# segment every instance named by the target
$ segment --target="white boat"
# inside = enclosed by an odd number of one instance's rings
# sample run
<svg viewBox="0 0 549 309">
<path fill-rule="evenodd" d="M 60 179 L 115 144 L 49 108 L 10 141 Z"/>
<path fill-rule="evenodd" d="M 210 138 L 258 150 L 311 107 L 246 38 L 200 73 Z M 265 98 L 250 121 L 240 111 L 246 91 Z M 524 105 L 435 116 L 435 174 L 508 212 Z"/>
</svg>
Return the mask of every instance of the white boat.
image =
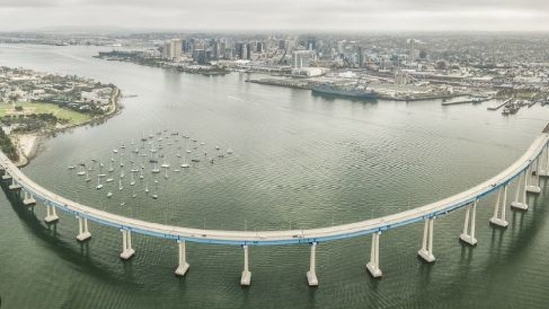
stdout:
<svg viewBox="0 0 549 309">
<path fill-rule="evenodd" d="M 106 177 L 106 174 L 102 173 L 98 174 L 98 177 Z"/>
<path fill-rule="evenodd" d="M 112 152 L 116 154 L 118 153 L 118 150 L 117 149 L 113 149 Z"/>
<path fill-rule="evenodd" d="M 124 189 L 122 188 L 124 188 L 122 184 L 122 180 L 120 178 L 119 183 L 119 188 L 118 188 L 120 191 Z"/>
<path fill-rule="evenodd" d="M 113 197 L 111 196 L 113 195 L 112 192 L 109 191 L 107 194 L 107 198 Z"/>
<path fill-rule="evenodd" d="M 139 178 L 142 179 L 144 179 L 144 177 L 142 173 L 142 170 L 140 170 L 140 174 Z"/>
<path fill-rule="evenodd" d="M 108 183 L 113 181 L 113 178 L 107 178 L 106 181 Z"/>
<path fill-rule="evenodd" d="M 101 189 L 103 186 L 100 182 L 100 177 L 96 178 L 98 179 L 98 183 L 96 187 L 97 190 Z"/>
<path fill-rule="evenodd" d="M 125 177 L 124 172 L 124 170 L 121 170 L 120 178 L 124 178 Z"/>
<path fill-rule="evenodd" d="M 149 192 L 148 183 L 146 183 L 145 188 L 145 192 L 148 193 Z"/>
<path fill-rule="evenodd" d="M 124 201 L 120 203 L 120 206 L 124 206 L 126 203 Z"/>
<path fill-rule="evenodd" d="M 80 165 L 79 171 L 77 173 L 78 176 L 82 176 L 86 174 L 86 173 L 85 169 L 81 168 L 84 166 Z"/>
<path fill-rule="evenodd" d="M 154 194 L 150 196 L 154 199 L 157 199 L 158 197 L 158 195 L 156 194 Z"/>
<path fill-rule="evenodd" d="M 229 148 L 226 152 L 229 154 L 232 154 L 234 152 L 230 149 Z"/>
<path fill-rule="evenodd" d="M 77 167 L 74 165 L 69 165 L 67 168 L 70 170 L 74 169 Z"/>
<path fill-rule="evenodd" d="M 130 186 L 134 186 L 136 182 L 134 179 L 133 173 L 131 173 L 131 179 Z"/>
<path fill-rule="evenodd" d="M 220 150 L 220 148 L 217 144 L 215 147 L 216 150 Z"/>
</svg>

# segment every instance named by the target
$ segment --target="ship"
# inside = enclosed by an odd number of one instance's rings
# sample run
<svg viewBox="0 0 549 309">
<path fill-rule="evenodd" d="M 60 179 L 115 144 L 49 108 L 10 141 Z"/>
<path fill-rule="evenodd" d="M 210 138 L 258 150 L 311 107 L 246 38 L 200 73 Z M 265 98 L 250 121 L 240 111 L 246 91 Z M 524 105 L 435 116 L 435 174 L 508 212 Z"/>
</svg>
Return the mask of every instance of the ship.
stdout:
<svg viewBox="0 0 549 309">
<path fill-rule="evenodd" d="M 353 89 L 346 89 L 338 88 L 333 85 L 326 84 L 324 85 L 316 86 L 312 88 L 312 93 L 314 94 L 335 96 L 339 96 L 351 98 L 370 100 L 374 100 L 378 98 L 378 93 L 371 90 Z"/>
</svg>

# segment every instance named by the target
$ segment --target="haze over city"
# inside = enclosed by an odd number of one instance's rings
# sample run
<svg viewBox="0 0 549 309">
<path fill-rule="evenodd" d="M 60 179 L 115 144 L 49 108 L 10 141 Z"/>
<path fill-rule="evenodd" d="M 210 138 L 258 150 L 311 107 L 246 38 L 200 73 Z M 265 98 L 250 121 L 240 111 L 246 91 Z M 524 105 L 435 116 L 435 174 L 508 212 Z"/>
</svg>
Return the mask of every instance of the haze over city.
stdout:
<svg viewBox="0 0 549 309">
<path fill-rule="evenodd" d="M 374 0 L 361 1 L 351 0 L 305 0 L 301 1 L 283 0 L 250 1 L 246 0 L 225 1 L 221 0 L 198 2 L 169 0 L 160 2 L 145 0 L 121 0 L 114 2 L 106 0 L 6 0 L 0 2 L 0 28 L 4 31 L 25 31 L 70 29 L 155 31 L 164 30 L 245 30 L 249 31 L 270 30 L 371 31 L 544 31 L 549 28 L 549 5 L 547 1 L 539 0 L 520 1 L 516 0 L 485 0 L 475 1 L 471 0 L 447 2 L 431 0 L 392 0 L 388 1 Z"/>
</svg>

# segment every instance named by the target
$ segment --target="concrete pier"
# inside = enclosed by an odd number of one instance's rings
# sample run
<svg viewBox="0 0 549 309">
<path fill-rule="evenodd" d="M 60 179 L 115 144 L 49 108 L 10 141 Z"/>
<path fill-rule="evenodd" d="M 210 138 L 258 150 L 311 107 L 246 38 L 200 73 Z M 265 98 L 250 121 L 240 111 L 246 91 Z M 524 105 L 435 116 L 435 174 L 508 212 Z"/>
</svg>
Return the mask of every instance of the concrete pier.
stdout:
<svg viewBox="0 0 549 309">
<path fill-rule="evenodd" d="M 476 201 L 466 208 L 465 218 L 463 232 L 460 236 L 460 240 L 474 247 L 477 243 L 477 239 L 475 237 L 476 215 L 476 209 L 478 200 L 474 200 Z"/>
<path fill-rule="evenodd" d="M 314 287 L 318 286 L 318 281 L 316 273 L 316 249 L 317 245 L 316 241 L 311 243 L 310 262 L 310 268 L 306 275 L 307 275 L 308 284 L 310 287 Z"/>
<path fill-rule="evenodd" d="M 54 206 L 50 205 L 46 205 L 46 211 L 47 213 L 45 219 L 44 219 L 46 223 L 51 223 L 55 222 L 59 220 L 59 218 L 56 213 L 56 209 Z"/>
<path fill-rule="evenodd" d="M 522 186 L 523 179 L 526 179 L 528 171 L 527 169 L 524 173 L 522 173 L 518 179 L 515 194 L 515 199 L 510 205 L 512 208 L 522 210 L 527 210 L 528 206 L 526 200 L 526 183 Z M 523 181 L 526 182 L 526 180 Z"/>
<path fill-rule="evenodd" d="M 529 171 L 527 175 L 526 176 L 527 181 L 528 179 L 528 183 L 526 186 L 526 191 L 530 193 L 536 194 L 540 194 L 541 193 L 541 189 L 539 186 L 539 176 L 538 172 L 540 168 L 539 167 L 539 159 L 538 157 L 530 166 L 528 170 Z M 535 168 L 533 167 L 535 162 Z"/>
<path fill-rule="evenodd" d="M 22 188 L 22 187 L 19 183 L 15 182 L 15 181 L 12 177 L 11 179 L 12 183 L 11 184 L 9 187 L 9 189 L 14 190 L 18 190 Z"/>
<path fill-rule="evenodd" d="M 176 276 L 185 276 L 189 268 L 189 264 L 186 261 L 186 245 L 184 240 L 178 240 L 179 253 L 179 257 L 178 261 L 179 263 L 178 267 L 175 272 Z"/>
<path fill-rule="evenodd" d="M 372 234 L 372 240 L 370 256 L 370 262 L 367 263 L 366 267 L 369 272 L 373 278 L 378 278 L 382 276 L 382 272 L 379 267 L 379 237 L 381 234 L 381 232 L 377 232 Z"/>
<path fill-rule="evenodd" d="M 77 240 L 81 242 L 85 241 L 91 238 L 91 234 L 88 229 L 88 222 L 87 218 L 77 217 L 79 225 L 79 233 L 76 237 Z"/>
<path fill-rule="evenodd" d="M 506 209 L 507 189 L 508 185 L 506 184 L 503 188 L 503 198 L 502 195 L 502 189 L 498 190 L 498 193 L 495 205 L 494 213 L 493 217 L 489 220 L 491 224 L 492 224 L 505 228 L 508 226 L 508 222 L 506 220 Z"/>
<path fill-rule="evenodd" d="M 433 254 L 433 241 L 434 225 L 434 221 L 435 217 L 433 217 L 425 220 L 424 231 L 423 235 L 422 248 L 418 251 L 418 255 L 424 260 L 429 263 L 435 262 L 435 258 Z"/>
<path fill-rule="evenodd" d="M 24 195 L 23 204 L 27 206 L 34 205 L 36 204 L 36 201 L 31 194 L 29 194 L 25 189 L 24 191 Z"/>
<path fill-rule="evenodd" d="M 248 250 L 248 246 L 247 245 L 243 245 L 242 247 L 244 252 L 244 268 L 241 275 L 240 285 L 243 286 L 249 286 L 251 283 L 251 273 L 249 270 Z"/>
<path fill-rule="evenodd" d="M 121 230 L 123 238 L 123 250 L 121 254 L 120 253 L 120 258 L 124 260 L 129 260 L 135 254 L 135 250 L 132 247 L 131 235 L 131 231 L 122 229 Z"/>
</svg>

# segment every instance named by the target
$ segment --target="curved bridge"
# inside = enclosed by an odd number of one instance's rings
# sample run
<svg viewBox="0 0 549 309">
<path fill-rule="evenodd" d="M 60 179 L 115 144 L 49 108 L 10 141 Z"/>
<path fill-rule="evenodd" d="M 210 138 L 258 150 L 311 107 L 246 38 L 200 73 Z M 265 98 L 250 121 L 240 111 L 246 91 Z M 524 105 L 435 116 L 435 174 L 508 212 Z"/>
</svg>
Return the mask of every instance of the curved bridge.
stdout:
<svg viewBox="0 0 549 309">
<path fill-rule="evenodd" d="M 23 201 L 25 205 L 34 205 L 37 201 L 46 206 L 47 210 L 46 223 L 52 223 L 59 220 L 55 210 L 62 210 L 77 217 L 79 225 L 79 233 L 76 238 L 80 241 L 85 241 L 92 236 L 88 228 L 88 221 L 117 228 L 122 232 L 123 249 L 120 258 L 129 260 L 135 253 L 131 243 L 131 232 L 178 241 L 179 248 L 179 265 L 175 274 L 184 276 L 190 265 L 186 262 L 185 241 L 220 244 L 239 245 L 244 249 L 244 268 L 241 279 L 241 285 L 250 285 L 251 275 L 248 265 L 248 245 L 281 245 L 305 243 L 311 245 L 310 269 L 307 273 L 309 285 L 318 286 L 316 274 L 316 247 L 318 243 L 372 234 L 371 258 L 367 268 L 373 277 L 380 277 L 382 273 L 379 267 L 379 240 L 381 232 L 387 230 L 414 223 L 424 221 L 423 243 L 418 255 L 428 262 L 434 262 L 433 247 L 434 219 L 460 208 L 467 207 L 463 232 L 460 236 L 461 240 L 470 245 L 475 245 L 475 219 L 477 202 L 485 196 L 494 193 L 498 194 L 491 223 L 506 228 L 505 212 L 507 205 L 508 188 L 511 182 L 517 179 L 515 198 L 509 206 L 527 211 L 526 192 L 537 194 L 541 192 L 539 185 L 539 177 L 549 177 L 549 124 L 519 159 L 501 173 L 474 187 L 452 196 L 433 203 L 395 214 L 359 222 L 329 227 L 301 230 L 271 231 L 235 231 L 211 230 L 181 227 L 154 223 L 113 214 L 72 201 L 47 190 L 30 179 L 9 160 L 4 154 L 0 152 L 0 166 L 4 171 L 3 180 L 11 180 L 10 190 L 19 190 L 24 194 Z"/>
</svg>

